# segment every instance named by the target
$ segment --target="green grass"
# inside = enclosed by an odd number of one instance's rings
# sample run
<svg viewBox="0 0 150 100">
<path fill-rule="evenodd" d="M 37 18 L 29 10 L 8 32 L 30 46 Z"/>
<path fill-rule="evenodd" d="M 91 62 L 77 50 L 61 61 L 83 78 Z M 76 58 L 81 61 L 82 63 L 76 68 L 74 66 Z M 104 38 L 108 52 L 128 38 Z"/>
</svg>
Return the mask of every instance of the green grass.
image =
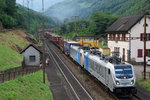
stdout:
<svg viewBox="0 0 150 100">
<path fill-rule="evenodd" d="M 137 79 L 138 84 L 145 89 L 150 92 L 150 79 L 145 80 L 141 79 Z"/>
<path fill-rule="evenodd" d="M 42 78 L 43 74 L 42 71 L 40 71 L 23 77 L 20 77 L 14 80 L 8 81 L 4 83 L 0 84 L 0 100 L 53 100 L 52 95 L 49 88 L 49 84 L 46 76 L 46 84 L 43 84 L 42 82 Z"/>
<path fill-rule="evenodd" d="M 19 31 L 15 30 L 17 31 L 11 31 L 4 33 L 0 33 L 0 70 L 5 70 L 7 69 L 16 67 L 21 66 L 21 63 L 23 59 L 23 56 L 17 52 L 18 50 L 22 49 L 28 45 L 28 44 L 27 40 L 23 37 L 25 33 L 22 32 L 24 31 Z M 16 32 L 18 33 L 15 33 Z"/>
<path fill-rule="evenodd" d="M 89 81 L 89 77 L 85 75 L 83 78 L 84 81 L 88 82 Z"/>
<path fill-rule="evenodd" d="M 5 44 L 9 46 L 9 45 L 13 44 L 18 45 L 22 50 L 25 46 L 26 48 L 27 43 L 26 45 L 23 41 L 20 40 L 23 39 L 16 35 L 12 35 L 9 33 L 10 34 L 6 33 L 5 33 L 2 35 L 5 40 Z"/>
<path fill-rule="evenodd" d="M 23 56 L 19 54 L 19 53 L 7 46 L 3 45 L 0 43 L 0 70 L 5 70 L 10 68 L 17 67 L 21 65 L 21 61 L 23 60 Z"/>
</svg>

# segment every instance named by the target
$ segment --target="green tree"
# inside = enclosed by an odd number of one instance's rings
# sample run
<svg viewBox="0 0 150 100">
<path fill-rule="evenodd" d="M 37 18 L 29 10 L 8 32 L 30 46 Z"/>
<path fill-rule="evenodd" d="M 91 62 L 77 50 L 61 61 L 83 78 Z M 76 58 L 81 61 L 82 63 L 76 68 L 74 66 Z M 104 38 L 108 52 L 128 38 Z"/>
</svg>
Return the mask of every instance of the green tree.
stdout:
<svg viewBox="0 0 150 100">
<path fill-rule="evenodd" d="M 104 13 L 97 11 L 98 12 L 94 12 L 93 14 L 89 19 L 90 24 L 88 28 L 90 29 L 88 30 L 92 33 L 91 34 L 95 35 L 93 34 L 98 35 L 104 35 L 105 31 L 118 17 L 109 13 Z"/>
<path fill-rule="evenodd" d="M 2 22 L 4 27 L 7 28 L 11 28 L 17 24 L 17 20 L 10 16 L 6 14 L 2 14 L 0 17 L 0 21 Z"/>
<path fill-rule="evenodd" d="M 17 11 L 16 0 L 5 0 L 6 5 L 5 12 L 9 15 L 14 16 Z"/>
<path fill-rule="evenodd" d="M 0 13 L 2 13 L 3 12 L 6 5 L 5 4 L 5 0 L 0 0 Z"/>
</svg>

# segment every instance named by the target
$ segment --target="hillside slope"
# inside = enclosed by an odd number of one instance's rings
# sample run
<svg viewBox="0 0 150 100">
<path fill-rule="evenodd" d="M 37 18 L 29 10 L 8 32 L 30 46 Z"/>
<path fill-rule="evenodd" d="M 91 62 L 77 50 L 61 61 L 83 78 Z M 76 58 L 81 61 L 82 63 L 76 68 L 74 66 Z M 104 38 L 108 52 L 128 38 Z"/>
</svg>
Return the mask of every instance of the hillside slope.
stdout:
<svg viewBox="0 0 150 100">
<path fill-rule="evenodd" d="M 134 14 L 140 12 L 150 12 L 150 1 L 148 0 L 66 0 L 64 1 L 56 4 L 50 7 L 46 12 L 47 15 L 58 18 L 58 19 L 62 20 L 66 18 L 71 18 L 71 16 L 73 16 L 78 15 L 80 18 L 85 19 L 89 17 L 94 12 L 92 11 L 97 11 L 108 12 L 119 15 L 125 15 Z"/>
<path fill-rule="evenodd" d="M 32 10 L 25 7 L 20 6 L 22 5 L 17 5 L 18 9 L 17 8 L 18 16 L 17 14 L 18 18 L 18 23 L 19 25 L 15 27 L 19 27 L 20 29 L 20 27 L 24 29 L 27 29 L 28 32 L 32 34 L 34 34 L 36 30 L 37 27 L 41 27 L 43 25 L 42 22 L 42 13 L 37 12 Z M 54 20 L 51 20 L 53 19 L 47 16 L 44 16 L 44 21 L 45 19 L 44 25 L 47 27 L 51 27 L 56 26 L 56 24 Z"/>
<path fill-rule="evenodd" d="M 50 90 L 49 89 L 49 83 L 46 75 L 46 82 L 47 83 L 43 84 L 42 79 L 42 75 L 43 75 L 42 71 L 38 71 L 40 72 L 33 73 L 29 75 L 21 77 L 19 77 L 13 80 L 5 82 L 6 83 L 1 83 L 0 90 L 1 91 L 0 96 L 0 100 L 53 100 L 52 94 Z"/>
<path fill-rule="evenodd" d="M 22 6 L 18 4 L 16 4 L 16 0 L 0 0 L 0 23 L 2 23 L 3 27 L 8 29 L 15 28 L 13 27 L 17 28 L 21 28 L 26 29 L 29 33 L 34 34 L 36 30 L 36 28 L 42 26 L 42 13 L 37 12 Z M 55 26 L 56 25 L 54 21 L 49 17 L 48 16 L 44 16 L 45 22 L 45 24 L 44 25 L 48 27 L 53 26 Z"/>
<path fill-rule="evenodd" d="M 27 35 L 25 31 L 21 30 L 10 30 L 6 32 L 0 32 L 0 70 L 3 70 L 11 68 L 20 66 L 23 59 L 23 57 L 19 52 L 30 43 L 27 39 L 27 37 L 29 37 L 29 35 Z"/>
</svg>

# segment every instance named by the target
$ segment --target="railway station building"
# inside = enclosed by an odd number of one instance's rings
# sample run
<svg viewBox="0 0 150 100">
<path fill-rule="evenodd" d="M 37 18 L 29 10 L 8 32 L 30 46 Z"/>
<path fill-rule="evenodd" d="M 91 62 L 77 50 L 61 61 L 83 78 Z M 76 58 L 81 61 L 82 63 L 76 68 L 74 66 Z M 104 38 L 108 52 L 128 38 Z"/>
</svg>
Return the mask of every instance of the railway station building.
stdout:
<svg viewBox="0 0 150 100">
<path fill-rule="evenodd" d="M 144 17 L 146 14 L 146 32 L 147 36 L 146 47 L 146 58 L 147 60 L 150 59 L 150 15 L 147 13 L 140 13 L 138 14 L 137 14 L 126 16 L 121 17 L 117 20 L 106 30 L 108 41 L 108 47 L 110 48 L 111 54 L 111 55 L 115 54 L 119 56 L 124 60 L 122 61 L 128 61 L 140 63 L 144 62 L 144 43 L 143 39 L 144 27 Z"/>
</svg>

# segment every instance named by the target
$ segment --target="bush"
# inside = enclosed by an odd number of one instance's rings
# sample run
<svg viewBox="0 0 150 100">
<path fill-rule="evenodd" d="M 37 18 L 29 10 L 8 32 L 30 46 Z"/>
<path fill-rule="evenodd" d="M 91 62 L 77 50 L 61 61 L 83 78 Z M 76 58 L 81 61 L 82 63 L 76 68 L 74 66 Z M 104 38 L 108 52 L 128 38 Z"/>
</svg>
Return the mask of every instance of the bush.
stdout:
<svg viewBox="0 0 150 100">
<path fill-rule="evenodd" d="M 2 25 L 6 28 L 11 28 L 17 25 L 17 20 L 10 16 L 6 14 L 1 14 L 0 17 L 0 21 L 4 24 Z"/>
</svg>

